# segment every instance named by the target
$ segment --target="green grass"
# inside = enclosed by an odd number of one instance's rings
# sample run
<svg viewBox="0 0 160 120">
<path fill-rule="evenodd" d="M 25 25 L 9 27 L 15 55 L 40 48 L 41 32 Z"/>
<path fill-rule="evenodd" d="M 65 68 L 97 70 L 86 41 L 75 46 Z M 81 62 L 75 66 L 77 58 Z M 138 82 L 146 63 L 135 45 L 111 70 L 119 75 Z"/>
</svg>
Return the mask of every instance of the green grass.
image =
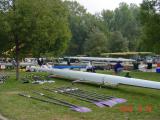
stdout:
<svg viewBox="0 0 160 120">
<path fill-rule="evenodd" d="M 4 116 L 12 120 L 160 120 L 160 91 L 151 89 L 141 88 L 130 86 L 124 86 L 122 85 L 115 88 L 109 88 L 107 87 L 99 88 L 99 86 L 86 84 L 82 84 L 78 83 L 73 86 L 77 87 L 103 94 L 112 95 L 118 97 L 124 98 L 128 100 L 126 103 L 118 105 L 112 108 L 104 107 L 106 108 L 99 108 L 89 103 L 77 100 L 77 99 L 57 94 L 51 94 L 41 89 L 44 87 L 48 87 L 52 88 L 55 87 L 70 86 L 71 82 L 68 80 L 54 79 L 56 82 L 52 84 L 37 85 L 29 83 L 30 84 L 23 84 L 19 81 L 15 80 L 12 71 L 11 76 L 9 80 L 4 84 L 0 84 L 0 113 Z M 63 98 L 63 99 L 76 104 L 82 106 L 88 107 L 92 109 L 92 112 L 88 113 L 80 113 L 72 111 L 68 108 L 55 105 L 41 102 L 22 97 L 17 95 L 17 93 L 26 92 L 32 94 L 32 90 L 36 90 L 44 92 L 59 98 Z M 154 73 L 130 72 L 131 76 L 137 78 L 150 79 L 148 80 L 160 81 L 160 74 Z M 105 74 L 112 74 L 112 72 L 102 71 L 97 71 Z M 130 110 L 129 107 L 133 107 L 133 111 L 125 111 L 124 107 Z M 21 76 L 23 76 L 31 73 L 21 73 Z M 151 111 L 146 111 L 147 107 L 152 108 Z M 123 76 L 125 73 L 120 74 Z M 139 109 L 142 108 L 142 111 Z"/>
</svg>

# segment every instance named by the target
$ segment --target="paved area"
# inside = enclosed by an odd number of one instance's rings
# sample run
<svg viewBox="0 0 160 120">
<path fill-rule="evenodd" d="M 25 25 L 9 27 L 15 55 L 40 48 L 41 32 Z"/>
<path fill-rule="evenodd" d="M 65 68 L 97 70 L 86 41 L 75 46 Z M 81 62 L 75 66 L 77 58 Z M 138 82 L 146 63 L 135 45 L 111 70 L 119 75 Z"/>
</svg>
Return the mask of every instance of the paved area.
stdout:
<svg viewBox="0 0 160 120">
<path fill-rule="evenodd" d="M 0 120 L 8 120 L 8 119 L 4 117 L 0 114 Z"/>
</svg>

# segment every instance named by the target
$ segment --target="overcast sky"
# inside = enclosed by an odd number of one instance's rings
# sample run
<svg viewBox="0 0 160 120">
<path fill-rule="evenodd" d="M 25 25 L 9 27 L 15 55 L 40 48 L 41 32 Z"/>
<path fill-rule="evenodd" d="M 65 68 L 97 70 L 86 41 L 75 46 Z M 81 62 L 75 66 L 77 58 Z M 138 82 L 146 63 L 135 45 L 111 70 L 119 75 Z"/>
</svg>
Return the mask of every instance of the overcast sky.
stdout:
<svg viewBox="0 0 160 120">
<path fill-rule="evenodd" d="M 94 14 L 94 13 L 102 11 L 103 9 L 107 9 L 114 10 L 117 6 L 118 8 L 119 3 L 121 2 L 125 2 L 129 4 L 132 3 L 134 3 L 138 5 L 143 1 L 141 0 L 69 0 L 72 1 L 77 1 L 87 9 L 87 11 Z"/>
</svg>

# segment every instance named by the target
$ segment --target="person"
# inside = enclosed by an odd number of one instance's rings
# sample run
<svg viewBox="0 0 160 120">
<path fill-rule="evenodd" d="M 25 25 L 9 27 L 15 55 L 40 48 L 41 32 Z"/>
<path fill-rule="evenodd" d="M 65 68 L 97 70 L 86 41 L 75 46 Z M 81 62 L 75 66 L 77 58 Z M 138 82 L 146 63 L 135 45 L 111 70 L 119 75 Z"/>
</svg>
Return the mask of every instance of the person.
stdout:
<svg viewBox="0 0 160 120">
<path fill-rule="evenodd" d="M 147 62 L 147 69 L 152 69 L 152 59 L 148 59 Z"/>
<path fill-rule="evenodd" d="M 93 62 L 89 61 L 86 67 L 87 72 L 95 72 L 95 69 L 93 65 L 92 67 L 92 63 Z"/>
<path fill-rule="evenodd" d="M 38 57 L 37 62 L 39 66 L 42 66 L 40 59 Z"/>
<path fill-rule="evenodd" d="M 11 62 L 14 68 L 15 67 L 16 67 L 17 64 L 14 58 Z"/>
<path fill-rule="evenodd" d="M 67 61 L 67 65 L 70 66 L 71 65 L 70 60 L 69 58 Z"/>
<path fill-rule="evenodd" d="M 120 61 L 116 63 L 114 67 L 114 71 L 116 75 L 117 74 L 121 72 L 123 68 L 123 67 L 120 62 Z"/>
<path fill-rule="evenodd" d="M 141 64 L 137 61 L 133 62 L 133 70 L 138 70 L 139 68 L 139 64 Z"/>
<path fill-rule="evenodd" d="M 31 68 L 30 70 L 31 67 L 30 66 L 26 66 L 26 72 L 31 72 Z"/>
<path fill-rule="evenodd" d="M 43 59 L 42 58 L 38 58 L 37 62 L 39 66 L 41 66 L 45 63 L 43 63 Z"/>
<path fill-rule="evenodd" d="M 43 58 L 41 58 L 41 63 L 43 66 L 44 63 Z"/>
</svg>

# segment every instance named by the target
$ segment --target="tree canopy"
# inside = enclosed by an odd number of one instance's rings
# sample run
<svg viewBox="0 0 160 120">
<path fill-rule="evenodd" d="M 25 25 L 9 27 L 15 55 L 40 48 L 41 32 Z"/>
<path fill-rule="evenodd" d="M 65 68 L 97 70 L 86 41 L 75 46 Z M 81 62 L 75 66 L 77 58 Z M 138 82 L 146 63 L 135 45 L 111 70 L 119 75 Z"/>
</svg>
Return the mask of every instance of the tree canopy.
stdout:
<svg viewBox="0 0 160 120">
<path fill-rule="evenodd" d="M 34 55 L 38 56 L 42 53 L 48 52 L 52 52 L 54 56 L 55 55 L 60 55 L 64 52 L 67 47 L 67 44 L 70 39 L 70 35 L 71 37 L 68 21 L 68 12 L 65 6 L 62 1 L 58 0 L 11 0 L 4 0 L 0 2 L 1 10 L 1 16 L 0 20 L 5 21 L 0 23 L 6 29 L 0 29 L 2 36 L 0 40 L 4 42 L 8 41 L 7 43 L 12 45 L 10 49 L 15 46 L 15 39 L 19 40 L 18 41 L 18 44 L 21 45 L 20 52 L 21 55 L 28 55 L 26 54 L 31 53 Z M 3 5 L 7 2 L 11 3 L 10 4 L 10 6 Z"/>
<path fill-rule="evenodd" d="M 107 39 L 105 34 L 99 30 L 97 29 L 95 29 L 91 32 L 90 32 L 88 37 L 84 44 L 84 51 L 86 52 L 83 52 L 87 55 L 92 56 L 99 56 L 101 53 L 106 52 L 107 46 L 106 48 L 107 44 Z"/>
<path fill-rule="evenodd" d="M 140 35 L 140 28 L 141 30 L 139 15 L 139 7 L 134 4 L 127 5 L 126 3 L 120 3 L 119 7 L 117 8 L 113 11 L 107 10 L 103 10 L 102 13 L 102 17 L 104 24 L 108 30 L 108 32 L 111 32 L 118 31 L 125 37 L 128 42 L 128 50 L 132 51 L 136 51 L 137 49 L 137 41 Z"/>
<path fill-rule="evenodd" d="M 142 39 L 141 45 L 143 46 L 143 49 L 148 50 L 149 50 L 156 53 L 160 53 L 160 0 L 151 0 L 153 1 L 147 0 L 143 0 L 143 3 L 141 5 L 141 22 L 143 26 L 143 30 Z"/>
<path fill-rule="evenodd" d="M 70 31 L 68 21 L 68 8 L 67 10 L 64 4 L 61 0 L 1 0 L 0 3 L 0 26 L 4 26 L 0 29 L 0 34 L 1 44 L 3 44 L 1 49 L 0 49 L 2 53 L 6 51 L 5 50 L 9 49 L 7 50 L 13 49 L 13 57 L 16 58 L 16 78 L 18 81 L 19 77 L 19 58 L 27 56 L 28 54 L 32 54 L 34 56 L 39 56 L 42 54 L 50 52 L 54 54 L 53 55 L 57 56 L 63 54 L 66 48 L 67 48 L 67 44 L 70 39 Z"/>
<path fill-rule="evenodd" d="M 144 0 L 140 7 L 134 4 L 129 5 L 125 3 L 120 3 L 118 7 L 114 10 L 104 10 L 101 12 L 93 15 L 93 14 L 88 13 L 86 9 L 82 5 L 75 1 L 47 0 L 1 0 L 0 3 L 0 45 L 2 46 L 0 49 L 1 53 L 14 48 L 14 51 L 18 50 L 22 57 L 27 55 L 31 53 L 34 56 L 40 56 L 45 54 L 49 54 L 55 56 L 60 56 L 64 54 L 69 55 L 87 54 L 89 55 L 96 56 L 100 54 L 100 52 L 114 52 L 139 51 L 152 51 L 160 54 L 159 34 L 160 28 L 160 16 L 159 12 L 160 8 L 160 0 Z"/>
<path fill-rule="evenodd" d="M 115 41 L 115 44 L 117 39 L 112 42 L 112 37 L 115 36 L 115 33 L 118 33 L 119 38 L 122 43 L 125 47 L 126 48 L 122 49 L 118 48 L 118 50 L 123 51 L 137 51 L 138 49 L 139 41 L 141 34 L 141 28 L 140 19 L 139 14 L 140 16 L 140 9 L 137 5 L 133 4 L 127 5 L 129 4 L 124 3 L 120 3 L 119 7 L 114 10 L 115 11 L 108 10 L 104 10 L 100 13 L 93 15 L 87 12 L 85 8 L 83 6 L 76 2 L 67 1 L 65 2 L 70 12 L 69 22 L 72 35 L 72 36 L 67 52 L 68 56 L 69 55 L 86 54 L 86 49 L 90 51 L 87 52 L 91 53 L 95 53 L 94 49 L 87 49 L 86 42 L 87 43 L 89 43 L 89 41 L 94 41 L 93 37 L 91 37 L 91 34 L 94 33 L 93 30 L 98 29 L 100 33 L 105 34 L 104 38 L 108 38 L 107 43 L 105 47 L 105 51 L 103 52 L 114 52 L 114 50 L 110 48 L 112 47 L 110 46 L 114 47 L 114 43 Z M 101 41 L 97 41 L 97 45 L 92 45 L 96 48 L 98 48 L 101 43 Z M 93 40 L 90 39 L 92 38 Z M 100 43 L 99 45 L 98 42 Z"/>
</svg>

